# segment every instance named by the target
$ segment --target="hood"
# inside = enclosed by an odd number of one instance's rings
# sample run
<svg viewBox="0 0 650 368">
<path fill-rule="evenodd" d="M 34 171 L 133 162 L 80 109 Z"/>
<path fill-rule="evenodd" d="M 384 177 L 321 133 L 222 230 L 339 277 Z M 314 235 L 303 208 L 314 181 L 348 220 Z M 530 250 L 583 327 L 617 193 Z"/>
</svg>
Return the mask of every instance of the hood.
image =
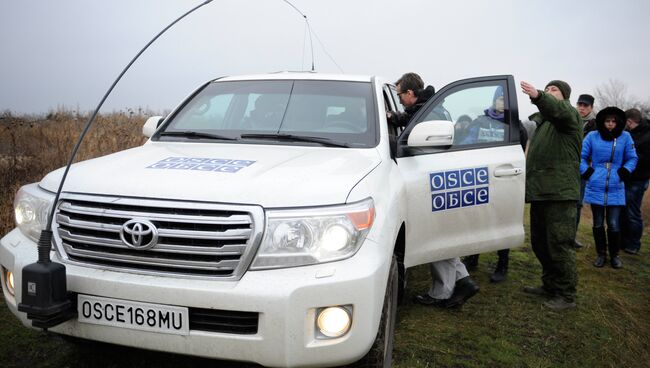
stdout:
<svg viewBox="0 0 650 368">
<path fill-rule="evenodd" d="M 603 139 L 609 141 L 619 137 L 623 131 L 625 127 L 625 112 L 617 107 L 610 106 L 600 110 L 596 116 L 596 126 L 598 131 Z M 604 121 L 606 117 L 612 115 L 616 116 L 616 126 L 611 132 L 607 130 L 604 126 Z"/>
<path fill-rule="evenodd" d="M 151 142 L 143 146 L 75 164 L 71 168 L 63 188 L 64 192 L 165 199 L 241 204 L 254 204 L 269 208 L 276 207 L 309 206 L 345 203 L 349 193 L 356 184 L 381 162 L 376 149 L 363 149 L 229 144 L 169 142 L 161 143 Z M 45 190 L 56 191 L 64 169 L 59 169 L 47 175 L 40 184 Z"/>
</svg>

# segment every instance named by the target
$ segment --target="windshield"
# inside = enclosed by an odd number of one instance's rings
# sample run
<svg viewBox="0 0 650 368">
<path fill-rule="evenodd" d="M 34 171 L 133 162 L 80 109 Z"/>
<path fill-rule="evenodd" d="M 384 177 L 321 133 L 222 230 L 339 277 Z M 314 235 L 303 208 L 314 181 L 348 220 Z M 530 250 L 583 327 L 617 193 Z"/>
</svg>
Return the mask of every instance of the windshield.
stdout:
<svg viewBox="0 0 650 368">
<path fill-rule="evenodd" d="M 217 81 L 209 84 L 195 96 L 178 112 L 167 121 L 164 128 L 154 137 L 159 140 L 204 140 L 243 141 L 247 143 L 316 145 L 330 142 L 329 146 L 356 147 L 373 147 L 377 145 L 376 128 L 376 117 L 371 85 L 367 82 L 296 80 L 257 80 L 253 81 Z"/>
</svg>

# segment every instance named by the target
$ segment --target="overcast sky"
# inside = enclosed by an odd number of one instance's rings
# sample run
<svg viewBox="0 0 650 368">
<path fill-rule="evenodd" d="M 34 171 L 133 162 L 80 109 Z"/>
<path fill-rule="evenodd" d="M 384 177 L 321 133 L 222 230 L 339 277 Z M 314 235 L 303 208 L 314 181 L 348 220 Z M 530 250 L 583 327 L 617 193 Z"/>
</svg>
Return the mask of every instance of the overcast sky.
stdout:
<svg viewBox="0 0 650 368">
<path fill-rule="evenodd" d="M 407 70 L 416 72 L 437 89 L 458 79 L 486 75 L 513 74 L 517 82 L 525 80 L 542 89 L 550 79 L 563 79 L 573 87 L 571 102 L 575 102 L 580 93 L 593 93 L 595 88 L 613 78 L 625 82 L 630 94 L 644 101 L 650 100 L 650 2 L 645 0 L 556 0 L 534 1 L 506 0 L 429 0 L 373 1 L 331 0 L 323 1 L 291 0 L 293 4 L 308 16 L 312 28 L 336 64 L 326 54 L 317 39 L 313 39 L 316 71 L 338 74 L 337 63 L 346 74 L 380 75 L 394 80 Z M 28 0 L 0 0 L 0 111 L 8 109 L 18 113 L 42 113 L 61 106 L 84 111 L 93 109 L 122 69 L 151 38 L 174 19 L 201 2 L 185 0 Z M 299 14 L 282 0 L 214 0 L 173 27 L 145 52 L 117 86 L 101 111 L 142 107 L 160 111 L 171 109 L 200 84 L 212 78 L 225 75 L 254 74 L 284 70 L 310 69 L 309 40 L 305 38 L 305 22 Z M 520 91 L 519 102 L 522 118 L 534 110 Z"/>
</svg>

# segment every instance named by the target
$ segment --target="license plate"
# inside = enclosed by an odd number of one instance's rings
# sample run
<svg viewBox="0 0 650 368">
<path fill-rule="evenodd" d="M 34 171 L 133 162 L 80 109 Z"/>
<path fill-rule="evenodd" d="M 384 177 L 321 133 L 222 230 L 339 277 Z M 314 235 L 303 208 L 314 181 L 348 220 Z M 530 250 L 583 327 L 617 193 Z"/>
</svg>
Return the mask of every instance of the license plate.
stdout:
<svg viewBox="0 0 650 368">
<path fill-rule="evenodd" d="M 189 335 L 189 325 L 188 308 L 173 306 L 146 303 L 84 295 L 78 295 L 78 318 L 79 322 L 162 333 Z"/>
</svg>

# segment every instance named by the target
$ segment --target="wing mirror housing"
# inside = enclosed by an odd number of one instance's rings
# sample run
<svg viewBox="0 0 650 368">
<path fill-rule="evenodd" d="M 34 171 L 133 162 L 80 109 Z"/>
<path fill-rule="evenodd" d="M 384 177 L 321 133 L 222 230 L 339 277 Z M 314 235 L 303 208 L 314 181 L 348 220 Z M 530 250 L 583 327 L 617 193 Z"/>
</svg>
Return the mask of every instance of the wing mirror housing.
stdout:
<svg viewBox="0 0 650 368">
<path fill-rule="evenodd" d="M 446 120 L 435 120 L 433 121 L 427 121 L 419 123 L 413 128 L 408 137 L 407 145 L 410 147 L 432 147 L 449 146 L 453 144 L 454 132 L 454 123 Z"/>
<path fill-rule="evenodd" d="M 149 138 L 153 135 L 164 119 L 164 117 L 160 116 L 153 116 L 148 118 L 143 126 L 142 131 L 142 132 L 145 137 Z"/>
</svg>

